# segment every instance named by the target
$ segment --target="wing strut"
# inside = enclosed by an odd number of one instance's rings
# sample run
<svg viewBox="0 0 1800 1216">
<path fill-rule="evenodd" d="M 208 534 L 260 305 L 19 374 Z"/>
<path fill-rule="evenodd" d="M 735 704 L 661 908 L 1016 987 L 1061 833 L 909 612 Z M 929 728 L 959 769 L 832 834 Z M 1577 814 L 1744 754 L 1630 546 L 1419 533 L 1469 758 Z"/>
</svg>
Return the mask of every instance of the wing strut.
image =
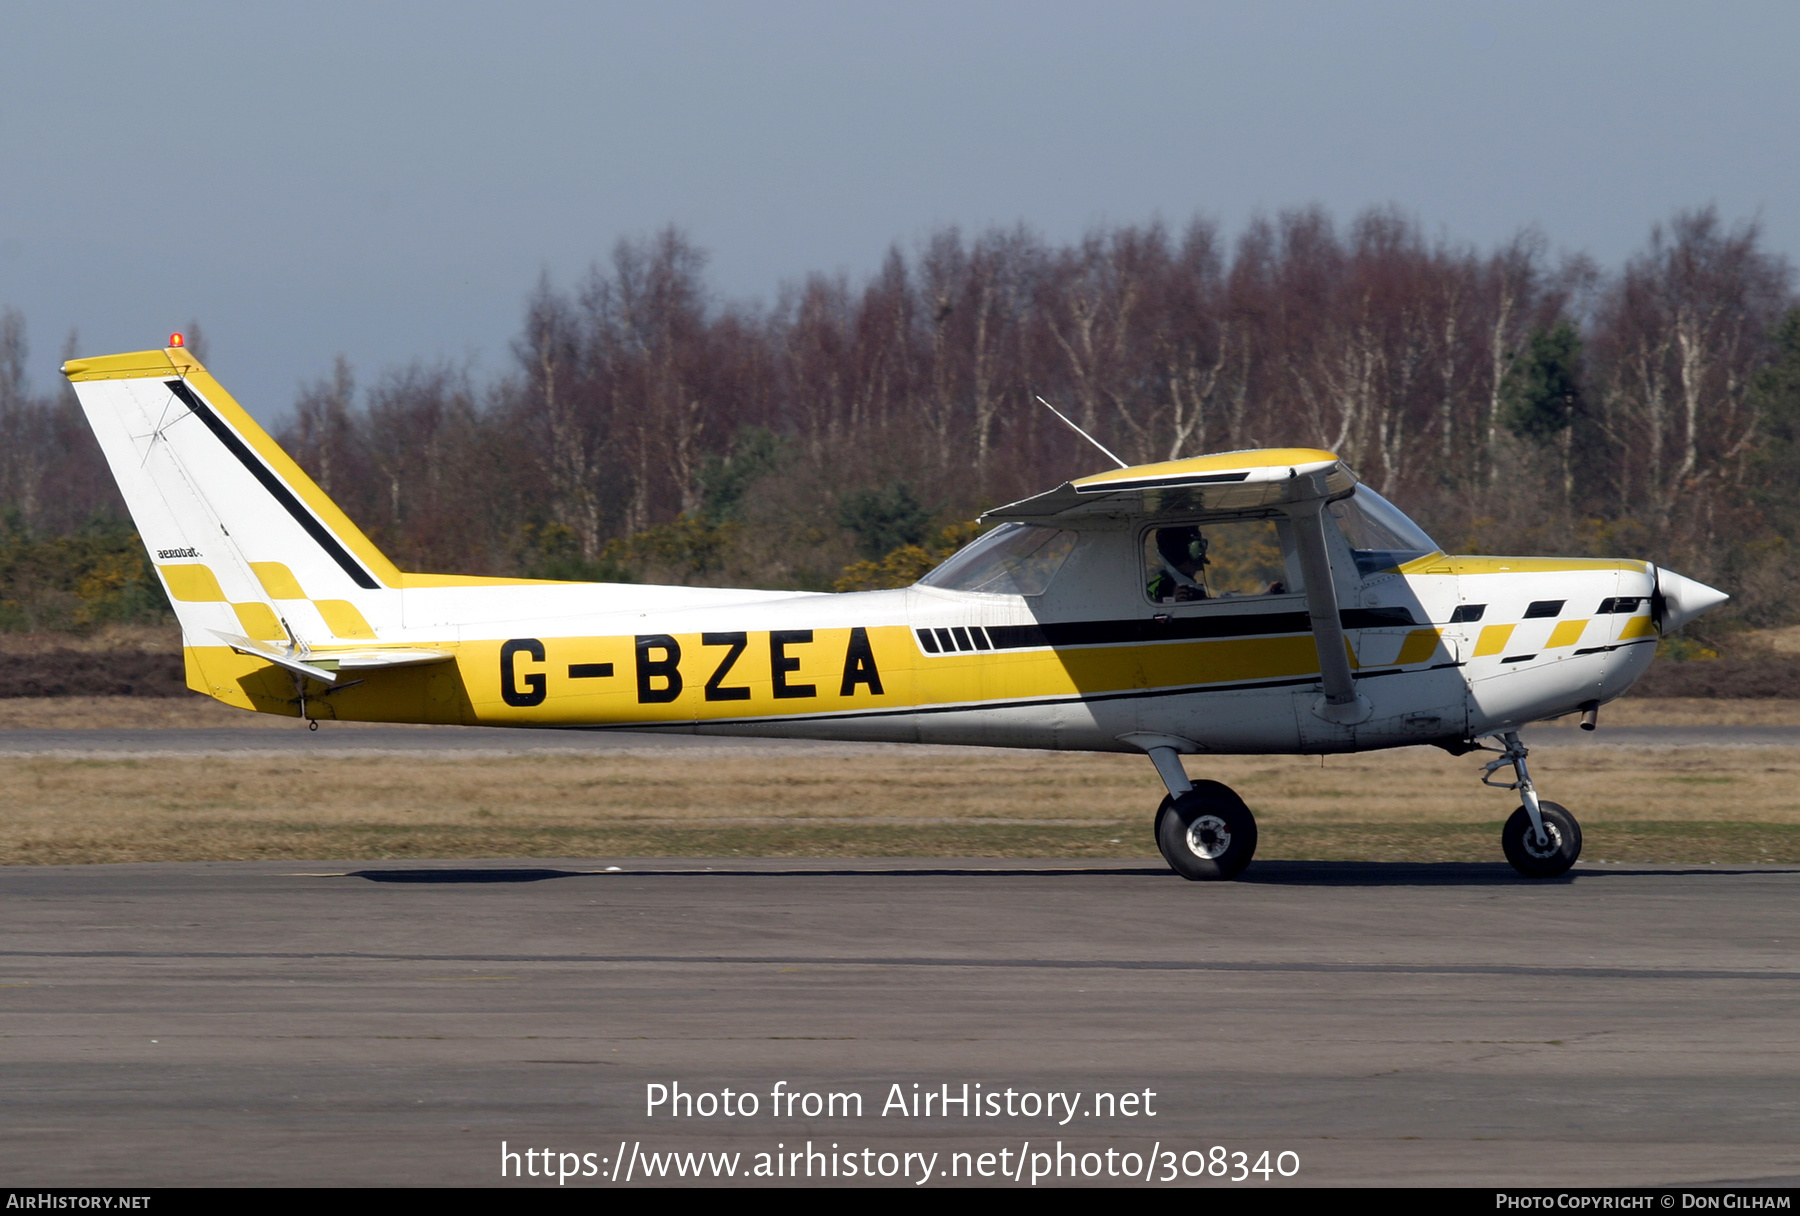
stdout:
<svg viewBox="0 0 1800 1216">
<path fill-rule="evenodd" d="M 1324 697 L 1313 711 L 1331 722 L 1352 723 L 1366 719 L 1372 708 L 1359 696 L 1355 688 L 1337 600 L 1324 527 L 1325 489 L 1320 485 L 1318 497 L 1295 504 L 1290 510 L 1305 581 L 1309 616 L 1319 661 Z"/>
</svg>

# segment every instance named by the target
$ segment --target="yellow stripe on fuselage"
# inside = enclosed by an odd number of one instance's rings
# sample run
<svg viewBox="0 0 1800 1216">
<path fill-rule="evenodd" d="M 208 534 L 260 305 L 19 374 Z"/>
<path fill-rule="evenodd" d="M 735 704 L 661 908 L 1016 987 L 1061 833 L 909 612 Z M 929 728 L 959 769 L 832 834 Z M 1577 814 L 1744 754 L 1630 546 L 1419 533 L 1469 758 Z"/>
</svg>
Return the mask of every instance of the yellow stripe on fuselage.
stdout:
<svg viewBox="0 0 1800 1216">
<path fill-rule="evenodd" d="M 1476 658 L 1502 653 L 1517 625 L 1511 624 L 1485 626 L 1481 631 L 1473 653 Z"/>
<path fill-rule="evenodd" d="M 1161 689 L 1309 678 L 1319 669 L 1310 634 L 924 656 L 907 628 L 891 626 L 702 635 L 486 640 L 440 645 L 456 654 L 453 662 L 426 667 L 357 671 L 338 689 L 308 688 L 309 714 L 351 720 L 447 722 L 499 725 L 661 725 L 802 717 L 1066 699 Z M 189 648 L 190 686 L 240 707 L 292 716 L 298 712 L 293 680 L 285 671 L 222 647 Z"/>
<path fill-rule="evenodd" d="M 1545 644 L 1545 650 L 1575 645 L 1580 639 L 1589 621 L 1585 619 L 1560 621 L 1553 630 Z"/>
</svg>

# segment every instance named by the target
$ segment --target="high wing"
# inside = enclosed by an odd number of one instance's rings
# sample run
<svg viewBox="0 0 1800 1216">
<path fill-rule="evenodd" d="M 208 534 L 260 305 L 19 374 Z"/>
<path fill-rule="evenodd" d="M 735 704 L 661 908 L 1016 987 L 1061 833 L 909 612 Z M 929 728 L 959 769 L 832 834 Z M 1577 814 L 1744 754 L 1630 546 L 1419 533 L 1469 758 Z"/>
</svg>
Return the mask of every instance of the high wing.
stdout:
<svg viewBox="0 0 1800 1216">
<path fill-rule="evenodd" d="M 1352 492 L 1357 480 L 1336 455 L 1322 450 L 1294 448 L 1232 452 L 1114 470 L 1068 482 L 1050 491 L 989 511 L 983 519 L 1045 524 L 1068 523 L 1094 516 L 1146 516 L 1249 510 L 1341 497 Z"/>
</svg>

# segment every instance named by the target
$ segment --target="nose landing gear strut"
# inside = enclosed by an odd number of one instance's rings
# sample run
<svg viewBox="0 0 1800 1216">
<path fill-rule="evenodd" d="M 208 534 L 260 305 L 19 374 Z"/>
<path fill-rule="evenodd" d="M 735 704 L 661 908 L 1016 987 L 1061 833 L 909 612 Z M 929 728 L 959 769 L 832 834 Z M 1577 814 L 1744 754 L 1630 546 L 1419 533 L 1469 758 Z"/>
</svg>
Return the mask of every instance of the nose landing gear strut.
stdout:
<svg viewBox="0 0 1800 1216">
<path fill-rule="evenodd" d="M 1484 766 L 1482 784 L 1519 792 L 1523 804 L 1511 814 L 1502 830 L 1502 848 L 1509 863 L 1523 876 L 1534 878 L 1556 877 L 1566 872 L 1579 857 L 1582 845 L 1581 829 L 1575 818 L 1560 804 L 1539 799 L 1526 766 L 1528 751 L 1514 730 L 1496 736 L 1505 745 L 1497 758 Z M 1508 782 L 1494 780 L 1495 771 L 1510 764 L 1516 780 Z"/>
</svg>

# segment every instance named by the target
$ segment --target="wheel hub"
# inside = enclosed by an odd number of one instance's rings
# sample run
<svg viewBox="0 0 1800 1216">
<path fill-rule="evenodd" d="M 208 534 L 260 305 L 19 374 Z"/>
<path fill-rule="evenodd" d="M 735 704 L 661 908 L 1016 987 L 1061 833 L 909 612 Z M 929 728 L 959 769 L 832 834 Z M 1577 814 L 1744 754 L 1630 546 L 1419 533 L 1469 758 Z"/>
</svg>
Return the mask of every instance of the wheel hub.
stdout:
<svg viewBox="0 0 1800 1216">
<path fill-rule="evenodd" d="M 1523 835 L 1522 846 L 1527 854 L 1536 859 L 1543 860 L 1554 857 L 1561 851 L 1563 843 L 1561 833 L 1555 824 L 1545 818 L 1543 826 L 1546 839 L 1541 844 L 1535 833 L 1528 828 Z"/>
<path fill-rule="evenodd" d="M 1232 839 L 1231 833 L 1224 820 L 1215 815 L 1208 814 L 1197 817 L 1188 827 L 1185 838 L 1189 850 L 1198 857 L 1208 860 L 1216 860 L 1228 850 Z"/>
</svg>

